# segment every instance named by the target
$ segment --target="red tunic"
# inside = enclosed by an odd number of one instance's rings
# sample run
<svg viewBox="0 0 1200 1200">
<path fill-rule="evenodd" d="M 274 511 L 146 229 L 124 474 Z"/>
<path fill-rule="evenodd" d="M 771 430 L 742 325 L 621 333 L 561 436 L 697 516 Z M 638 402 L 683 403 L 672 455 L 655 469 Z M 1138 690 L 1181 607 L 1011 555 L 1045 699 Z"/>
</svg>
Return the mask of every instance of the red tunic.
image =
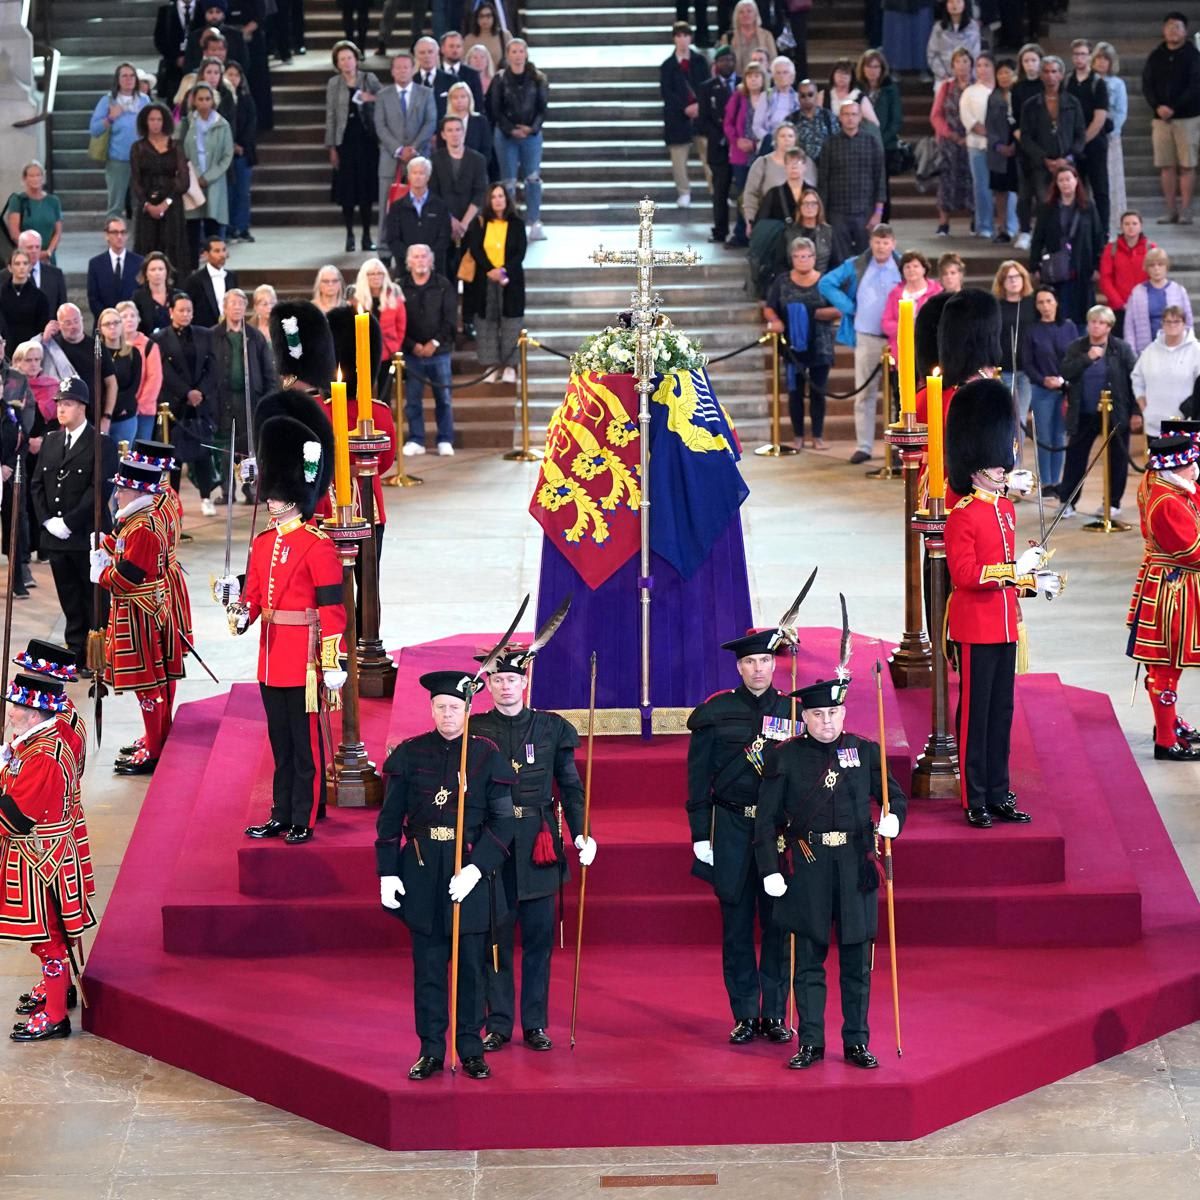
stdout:
<svg viewBox="0 0 1200 1200">
<path fill-rule="evenodd" d="M 306 686 L 313 683 L 316 667 L 336 667 L 346 621 L 343 599 L 343 569 L 333 541 L 314 527 L 297 518 L 261 532 L 253 541 L 243 597 L 251 622 L 262 616 L 258 670 L 259 682 L 276 687 Z"/>
<path fill-rule="evenodd" d="M 1132 596 L 1126 624 L 1131 629 L 1130 656 L 1145 663 L 1183 667 L 1200 665 L 1200 504 L 1195 496 L 1157 472 L 1148 472 L 1138 496 L 1145 551 Z"/>
<path fill-rule="evenodd" d="M 68 935 L 74 938 L 96 923 L 87 899 L 93 888 L 77 843 L 75 809 L 81 765 L 72 751 L 71 742 L 58 735 L 64 716 L 47 715 L 47 720 L 10 744 L 11 756 L 0 770 L 0 939 L 40 942 L 61 936 L 56 906 Z"/>
<path fill-rule="evenodd" d="M 1033 575 L 1018 577 L 1015 572 L 1016 544 L 1015 506 L 1005 497 L 978 488 L 957 503 L 947 516 L 945 531 L 946 555 L 953 590 L 948 602 L 948 637 L 958 643 L 1010 643 L 1017 642 L 1019 614 L 1018 595 L 1036 592 Z"/>
<path fill-rule="evenodd" d="M 396 454 L 396 435 L 393 417 L 390 406 L 376 399 L 372 405 L 372 418 L 376 430 L 387 435 L 389 439 L 389 448 L 380 454 L 377 472 L 373 478 L 375 520 L 377 524 L 386 524 L 386 515 L 381 477 L 394 465 Z M 332 485 L 329 492 L 320 498 L 315 513 L 316 517 L 323 518 L 331 516 L 333 510 Z M 354 433 L 358 426 L 357 399 L 348 397 L 348 412 L 347 419 L 350 432 Z M 354 503 L 356 515 L 361 515 L 360 480 L 354 477 Z M 325 406 L 332 424 L 332 402 L 327 400 Z"/>
<path fill-rule="evenodd" d="M 114 534 L 105 537 L 104 546 L 114 560 L 101 573 L 99 583 L 112 594 L 106 642 L 107 665 L 105 678 L 117 692 L 152 690 L 183 676 L 182 647 L 169 605 L 167 574 L 170 534 L 160 510 L 154 504 L 140 509 L 121 521 Z"/>
<path fill-rule="evenodd" d="M 155 506 L 162 518 L 168 534 L 167 567 L 168 600 L 175 627 L 189 642 L 193 642 L 193 630 L 190 597 L 186 582 L 186 577 L 178 561 L 178 550 L 182 533 L 183 508 L 179 495 L 169 485 L 165 485 L 165 490 L 156 497 Z"/>
</svg>

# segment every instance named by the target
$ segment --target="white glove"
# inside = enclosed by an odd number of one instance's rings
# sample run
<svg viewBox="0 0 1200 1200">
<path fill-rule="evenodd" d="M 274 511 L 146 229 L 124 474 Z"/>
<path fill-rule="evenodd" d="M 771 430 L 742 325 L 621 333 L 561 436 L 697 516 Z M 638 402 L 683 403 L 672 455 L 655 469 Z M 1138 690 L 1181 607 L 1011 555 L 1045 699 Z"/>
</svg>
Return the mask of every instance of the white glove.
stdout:
<svg viewBox="0 0 1200 1200">
<path fill-rule="evenodd" d="M 467 864 L 460 872 L 451 879 L 449 886 L 449 895 L 453 902 L 461 904 L 471 892 L 482 877 L 481 871 L 473 864 Z"/>
<path fill-rule="evenodd" d="M 240 583 L 236 575 L 228 575 L 217 578 L 213 584 L 213 596 L 217 602 L 226 608 L 240 599 Z"/>
<path fill-rule="evenodd" d="M 250 614 L 247 606 L 235 601 L 228 606 L 227 615 L 232 617 L 231 629 L 238 634 L 244 634 L 250 625 Z"/>
<path fill-rule="evenodd" d="M 401 908 L 401 899 L 405 894 L 404 886 L 399 876 L 382 876 L 380 880 L 380 897 L 382 905 L 387 908 L 394 910 Z"/>
<path fill-rule="evenodd" d="M 55 516 L 48 519 L 43 523 L 43 527 L 53 536 L 61 540 L 65 540 L 69 538 L 72 532 L 63 519 L 59 516 Z"/>
<path fill-rule="evenodd" d="M 1017 469 L 1009 472 L 1006 482 L 1008 490 L 1023 495 L 1029 494 L 1033 488 L 1033 476 L 1030 471 L 1023 469 Z"/>
<path fill-rule="evenodd" d="M 97 583 L 103 570 L 113 562 L 112 558 L 107 552 L 101 549 L 92 549 L 89 554 L 90 564 L 89 578 L 91 582 Z"/>
<path fill-rule="evenodd" d="M 325 669 L 323 672 L 323 681 L 325 686 L 328 690 L 335 691 L 340 690 L 345 683 L 347 678 L 347 672 L 340 669 Z"/>
<path fill-rule="evenodd" d="M 0 764 L 6 764 L 13 758 L 13 751 L 11 745 L 5 743 L 1 749 L 0 747 Z"/>
<path fill-rule="evenodd" d="M 779 898 L 784 895 L 787 889 L 787 884 L 783 875 L 777 872 L 764 877 L 763 882 L 764 891 L 770 896 L 774 898 Z"/>
<path fill-rule="evenodd" d="M 574 839 L 574 845 L 579 851 L 579 859 L 581 867 L 589 867 L 596 857 L 597 844 L 593 838 L 580 835 Z"/>
<path fill-rule="evenodd" d="M 1017 558 L 1015 564 L 1015 571 L 1018 576 L 1027 575 L 1037 570 L 1044 560 L 1046 552 L 1042 546 L 1034 545 L 1024 550 Z"/>
<path fill-rule="evenodd" d="M 712 866 L 714 862 L 711 840 L 698 841 L 693 843 L 693 849 L 695 857 L 701 862 L 707 865 Z"/>
<path fill-rule="evenodd" d="M 892 839 L 898 836 L 900 828 L 898 818 L 895 813 L 890 812 L 885 816 L 881 816 L 880 820 L 876 828 L 876 832 L 882 837 Z"/>
<path fill-rule="evenodd" d="M 1038 590 L 1044 592 L 1050 597 L 1058 595 L 1062 589 L 1062 577 L 1056 573 L 1048 571 L 1038 571 L 1035 575 L 1035 579 Z"/>
<path fill-rule="evenodd" d="M 256 481 L 258 474 L 256 459 L 252 456 L 248 456 L 242 460 L 238 467 L 238 474 L 241 481 L 246 484 L 251 484 Z"/>
</svg>

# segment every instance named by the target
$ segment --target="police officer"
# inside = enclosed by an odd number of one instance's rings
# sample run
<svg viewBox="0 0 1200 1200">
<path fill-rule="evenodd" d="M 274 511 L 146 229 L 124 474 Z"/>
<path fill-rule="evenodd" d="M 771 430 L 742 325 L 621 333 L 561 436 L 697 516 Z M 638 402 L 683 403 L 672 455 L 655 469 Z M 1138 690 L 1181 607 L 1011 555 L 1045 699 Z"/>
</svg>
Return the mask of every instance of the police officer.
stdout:
<svg viewBox="0 0 1200 1200">
<path fill-rule="evenodd" d="M 522 952 L 521 1019 L 524 1045 L 545 1052 L 553 1047 L 547 1034 L 549 978 L 554 925 L 554 897 L 568 876 L 560 819 L 555 818 L 553 788 L 557 782 L 562 809 L 582 866 L 590 866 L 596 854 L 596 841 L 583 837 L 584 793 L 573 755 L 580 740 L 576 728 L 556 713 L 531 710 L 523 700 L 530 655 L 521 649 L 507 651 L 487 678 L 495 708 L 472 720 L 472 731 L 493 740 L 514 774 L 514 847 L 500 874 L 510 915 L 499 929 L 499 972 L 487 972 L 487 1014 L 484 1050 L 497 1052 L 511 1039 L 514 1023 L 514 985 L 513 950 L 515 923 L 520 923 Z"/>
<path fill-rule="evenodd" d="M 485 1079 L 490 1073 L 479 1032 L 484 1020 L 484 963 L 490 912 L 504 913 L 503 890 L 495 886 L 494 874 L 507 857 L 513 834 L 512 769 L 489 739 L 470 733 L 467 756 L 461 871 L 454 873 L 459 776 L 467 697 L 474 682 L 469 674 L 443 670 L 422 675 L 419 683 L 429 691 L 435 729 L 399 744 L 384 763 L 389 785 L 377 823 L 376 854 L 382 904 L 397 913 L 410 929 L 414 970 L 414 1012 L 421 1054 L 408 1073 L 411 1080 L 424 1080 L 443 1069 L 449 1002 L 446 970 L 451 956 L 452 904 L 461 905 L 456 1045 L 466 1076 Z"/>
<path fill-rule="evenodd" d="M 790 703 L 772 686 L 776 655 L 789 647 L 783 632 L 774 627 L 727 642 L 721 647 L 734 653 L 742 684 L 733 690 L 719 692 L 694 709 L 689 719 L 688 784 L 687 808 L 695 858 L 692 873 L 712 883 L 720 903 L 723 928 L 722 955 L 724 979 L 735 1023 L 728 1040 L 743 1045 L 762 1035 L 775 1042 L 786 1042 L 793 1036 L 783 1020 L 787 991 L 786 936 L 771 920 L 772 903 L 757 887 L 753 848 L 755 817 L 766 745 L 791 736 Z M 756 957 L 754 927 L 756 911 L 761 931 L 761 950 Z"/>
<path fill-rule="evenodd" d="M 869 1050 L 868 1014 L 871 946 L 878 925 L 878 881 L 870 799 L 882 797 L 883 758 L 877 742 L 844 732 L 846 682 L 837 678 L 812 684 L 794 693 L 800 704 L 806 735 L 768 750 L 755 825 L 756 855 L 765 893 L 775 899 L 775 917 L 781 926 L 796 933 L 796 990 L 800 1024 L 798 1052 L 787 1063 L 791 1069 L 807 1069 L 824 1057 L 825 967 L 832 928 L 837 927 L 845 1061 L 869 1070 L 879 1065 Z M 881 836 L 897 837 L 906 812 L 906 797 L 888 772 L 890 813 L 877 827 Z"/>
</svg>

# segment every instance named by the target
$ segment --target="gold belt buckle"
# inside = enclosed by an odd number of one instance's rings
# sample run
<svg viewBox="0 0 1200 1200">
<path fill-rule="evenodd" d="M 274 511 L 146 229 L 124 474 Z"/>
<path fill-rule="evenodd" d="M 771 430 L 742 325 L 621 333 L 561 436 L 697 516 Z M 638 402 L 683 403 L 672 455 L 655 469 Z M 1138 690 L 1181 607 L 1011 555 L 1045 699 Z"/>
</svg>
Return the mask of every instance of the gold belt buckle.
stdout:
<svg viewBox="0 0 1200 1200">
<path fill-rule="evenodd" d="M 821 843 L 826 846 L 843 846 L 847 844 L 848 840 L 848 835 L 844 831 L 821 834 Z"/>
<path fill-rule="evenodd" d="M 453 827 L 440 826 L 430 827 L 429 835 L 432 840 L 446 842 L 453 841 L 455 836 L 455 832 Z"/>
<path fill-rule="evenodd" d="M 743 815 L 745 818 L 752 819 L 756 818 L 757 805 L 752 805 L 743 807 Z"/>
<path fill-rule="evenodd" d="M 513 810 L 514 819 L 522 819 L 524 815 L 524 810 L 522 806 L 514 805 Z"/>
</svg>

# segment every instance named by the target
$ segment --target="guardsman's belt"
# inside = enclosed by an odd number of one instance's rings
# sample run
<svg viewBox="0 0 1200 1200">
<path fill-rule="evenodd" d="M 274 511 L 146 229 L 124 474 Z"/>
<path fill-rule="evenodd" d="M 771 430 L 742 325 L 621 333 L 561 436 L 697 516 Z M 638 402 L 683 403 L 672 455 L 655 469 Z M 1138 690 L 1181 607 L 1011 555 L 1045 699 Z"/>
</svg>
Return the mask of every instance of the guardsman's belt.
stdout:
<svg viewBox="0 0 1200 1200">
<path fill-rule="evenodd" d="M 261 614 L 261 620 L 266 624 L 301 626 L 316 626 L 320 617 L 316 609 L 292 610 L 283 610 L 264 608 Z"/>
<path fill-rule="evenodd" d="M 553 801 L 536 801 L 536 802 L 513 806 L 513 812 L 514 818 L 519 819 L 527 817 L 541 816 L 546 808 L 552 807 Z"/>
<path fill-rule="evenodd" d="M 714 798 L 716 805 L 730 812 L 748 819 L 756 819 L 757 805 L 743 805 L 731 803 L 720 799 Z"/>
<path fill-rule="evenodd" d="M 406 830 L 406 838 L 410 840 L 417 838 L 426 838 L 435 841 L 451 842 L 455 840 L 455 828 L 451 826 L 408 826 Z"/>
<path fill-rule="evenodd" d="M 828 847 L 847 845 L 853 834 L 845 832 L 830 832 L 820 833 L 809 831 L 804 839 L 811 845 L 820 845 Z"/>
</svg>

